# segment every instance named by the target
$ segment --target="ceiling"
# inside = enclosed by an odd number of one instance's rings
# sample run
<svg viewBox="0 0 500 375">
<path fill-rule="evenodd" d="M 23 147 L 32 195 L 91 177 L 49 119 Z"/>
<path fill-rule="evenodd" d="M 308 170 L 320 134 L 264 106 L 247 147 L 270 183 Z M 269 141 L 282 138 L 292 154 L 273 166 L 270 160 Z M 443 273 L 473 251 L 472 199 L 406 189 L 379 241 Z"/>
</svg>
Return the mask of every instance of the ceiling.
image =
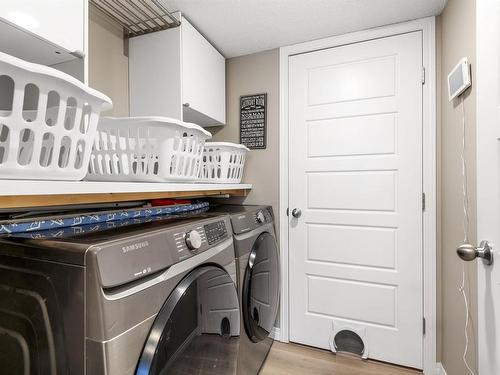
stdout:
<svg viewBox="0 0 500 375">
<path fill-rule="evenodd" d="M 306 41 L 428 16 L 440 14 L 448 0 L 161 0 L 170 11 L 181 11 L 188 20 L 226 57 L 233 57 Z"/>
</svg>

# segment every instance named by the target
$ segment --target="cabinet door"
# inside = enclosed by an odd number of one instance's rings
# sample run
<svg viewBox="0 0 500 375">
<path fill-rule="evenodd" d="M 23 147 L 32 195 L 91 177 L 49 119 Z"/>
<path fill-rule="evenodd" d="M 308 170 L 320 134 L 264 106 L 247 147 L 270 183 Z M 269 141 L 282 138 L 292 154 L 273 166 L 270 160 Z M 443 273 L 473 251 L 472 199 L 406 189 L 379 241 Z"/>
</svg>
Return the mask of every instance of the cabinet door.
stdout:
<svg viewBox="0 0 500 375">
<path fill-rule="evenodd" d="M 134 37 L 129 40 L 129 88 L 130 116 L 164 116 L 182 120 L 181 74 L 180 27 Z"/>
<path fill-rule="evenodd" d="M 211 126 L 225 124 L 225 58 L 191 25 L 183 16 L 181 24 L 182 46 L 182 93 L 184 109 L 184 121 L 194 122 L 204 126 Z"/>
<path fill-rule="evenodd" d="M 44 40 L 56 45 L 64 49 L 69 52 L 80 51 L 84 51 L 84 32 L 86 0 L 52 0 L 48 1 L 32 0 L 2 0 L 0 11 L 0 19 L 14 26 L 29 32 Z"/>
</svg>

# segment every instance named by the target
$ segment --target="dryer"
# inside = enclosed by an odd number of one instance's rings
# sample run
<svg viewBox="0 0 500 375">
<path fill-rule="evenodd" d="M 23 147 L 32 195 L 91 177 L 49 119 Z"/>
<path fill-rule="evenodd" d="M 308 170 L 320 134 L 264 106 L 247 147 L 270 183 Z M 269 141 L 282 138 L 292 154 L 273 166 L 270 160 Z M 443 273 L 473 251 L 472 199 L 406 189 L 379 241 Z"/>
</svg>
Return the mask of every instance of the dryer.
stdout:
<svg viewBox="0 0 500 375">
<path fill-rule="evenodd" d="M 235 255 L 238 267 L 238 292 L 240 300 L 241 318 L 241 330 L 240 347 L 238 359 L 238 374 L 247 375 L 254 375 L 259 372 L 268 354 L 273 341 L 273 332 L 279 308 L 279 257 L 275 231 L 272 207 L 268 206 L 230 205 L 221 205 L 213 208 L 210 212 L 215 213 L 226 213 L 230 215 L 235 246 Z"/>
<path fill-rule="evenodd" d="M 6 374 L 88 374 L 127 375 L 204 373 L 209 374 L 232 374 L 236 372 L 241 318 L 236 287 L 236 268 L 229 216 L 203 217 L 195 219 L 164 220 L 117 229 L 81 234 L 43 234 L 44 239 L 6 238 L 0 240 L 0 366 Z"/>
</svg>

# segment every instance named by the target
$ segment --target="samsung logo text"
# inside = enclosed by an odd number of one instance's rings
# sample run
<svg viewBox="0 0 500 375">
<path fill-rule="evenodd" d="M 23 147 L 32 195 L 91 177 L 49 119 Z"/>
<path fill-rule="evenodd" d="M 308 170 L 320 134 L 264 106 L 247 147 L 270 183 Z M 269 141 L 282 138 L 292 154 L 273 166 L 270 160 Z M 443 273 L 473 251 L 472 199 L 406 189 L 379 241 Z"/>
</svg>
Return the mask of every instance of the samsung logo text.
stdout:
<svg viewBox="0 0 500 375">
<path fill-rule="evenodd" d="M 123 253 L 127 253 L 131 251 L 133 251 L 150 246 L 148 241 L 144 241 L 142 242 L 135 243 L 125 246 L 122 247 L 122 251 Z"/>
</svg>

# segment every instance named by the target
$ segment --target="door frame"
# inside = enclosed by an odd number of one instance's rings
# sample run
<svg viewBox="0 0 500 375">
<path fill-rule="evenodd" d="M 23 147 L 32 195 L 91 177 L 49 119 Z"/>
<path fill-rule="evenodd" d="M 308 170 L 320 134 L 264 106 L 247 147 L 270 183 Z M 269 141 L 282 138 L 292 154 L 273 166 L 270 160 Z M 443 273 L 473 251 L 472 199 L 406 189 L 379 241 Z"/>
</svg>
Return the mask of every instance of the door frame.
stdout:
<svg viewBox="0 0 500 375">
<path fill-rule="evenodd" d="M 425 82 L 423 89 L 423 188 L 425 194 L 425 209 L 423 213 L 423 313 L 425 319 L 425 334 L 423 338 L 423 368 L 425 375 L 436 374 L 436 356 L 437 276 L 436 272 L 437 262 L 436 256 L 437 252 L 437 190 L 436 107 L 436 43 L 435 16 L 416 20 L 297 44 L 280 48 L 279 55 L 279 83 L 280 87 L 279 132 L 280 145 L 279 186 L 280 193 L 279 204 L 279 226 L 281 293 L 280 327 L 275 334 L 275 339 L 284 342 L 289 342 L 289 251 L 288 246 L 289 230 L 287 210 L 289 206 L 289 145 L 288 104 L 289 58 L 294 55 L 366 41 L 418 31 L 422 31 L 423 41 L 423 78 Z"/>
<path fill-rule="evenodd" d="M 476 2 L 476 65 L 475 69 L 476 99 L 476 144 L 477 232 L 477 240 L 489 240 L 493 244 L 494 260 L 493 266 L 499 267 L 498 263 L 499 233 L 498 225 L 500 220 L 498 192 L 500 187 L 497 169 L 500 164 L 498 160 L 498 141 L 500 133 L 498 129 L 499 109 L 499 93 L 500 85 L 498 81 L 500 75 L 498 71 L 499 65 L 500 52 L 498 31 L 500 27 L 500 7 L 496 1 L 492 0 Z M 483 262 L 477 259 L 477 279 L 478 317 L 477 338 L 478 342 L 477 353 L 478 373 L 483 374 L 493 374 L 493 367 L 498 363 L 492 363 L 491 350 L 494 341 L 498 341 L 498 337 L 489 340 L 488 330 L 496 325 L 489 319 L 492 307 L 488 306 L 488 297 L 495 296 L 492 284 L 496 283 L 495 275 L 491 266 L 485 266 Z M 490 301 L 494 307 L 494 301 Z"/>
</svg>

